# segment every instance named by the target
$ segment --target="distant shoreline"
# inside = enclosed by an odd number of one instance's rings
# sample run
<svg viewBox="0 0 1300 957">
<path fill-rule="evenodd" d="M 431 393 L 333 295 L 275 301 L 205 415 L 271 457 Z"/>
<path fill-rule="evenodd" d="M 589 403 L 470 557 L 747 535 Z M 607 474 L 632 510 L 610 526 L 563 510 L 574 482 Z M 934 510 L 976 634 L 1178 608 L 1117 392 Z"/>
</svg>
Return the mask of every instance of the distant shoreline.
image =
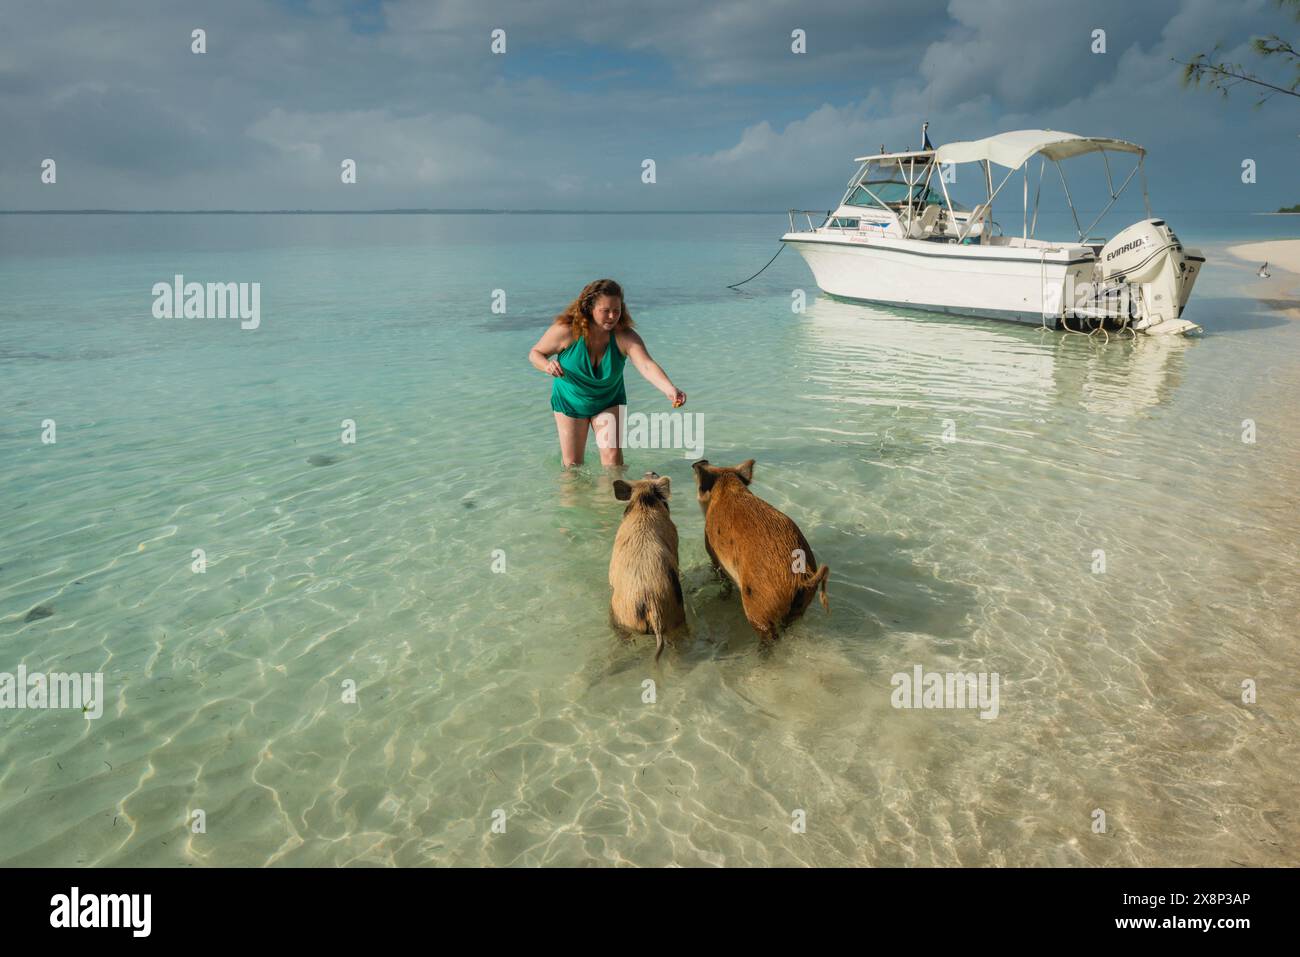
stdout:
<svg viewBox="0 0 1300 957">
<path fill-rule="evenodd" d="M 517 215 L 785 215 L 787 209 L 773 210 L 599 210 L 452 208 L 424 208 L 404 209 L 389 209 L 318 210 L 314 209 L 274 209 L 270 210 L 210 209 L 167 210 L 163 209 L 30 209 L 0 210 L 0 215 Z M 1203 213 L 1228 213 L 1242 215 L 1277 216 L 1300 215 L 1300 213 L 1209 210 L 1166 210 L 1167 215 L 1190 212 Z M 1080 212 L 1096 212 L 1096 210 L 1080 210 Z"/>
<path fill-rule="evenodd" d="M 0 215 L 785 215 L 786 210 L 560 210 L 469 209 L 427 209 L 314 210 L 308 209 L 253 210 L 146 210 L 92 209 L 70 209 L 0 210 Z"/>
</svg>

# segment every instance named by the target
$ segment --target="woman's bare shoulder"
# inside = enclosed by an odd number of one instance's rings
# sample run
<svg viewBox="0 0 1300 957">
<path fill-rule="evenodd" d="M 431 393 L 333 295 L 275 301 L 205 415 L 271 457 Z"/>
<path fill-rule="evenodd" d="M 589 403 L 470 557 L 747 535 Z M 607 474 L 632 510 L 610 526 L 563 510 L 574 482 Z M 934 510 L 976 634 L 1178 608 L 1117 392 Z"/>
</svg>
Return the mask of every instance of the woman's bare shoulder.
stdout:
<svg viewBox="0 0 1300 957">
<path fill-rule="evenodd" d="M 575 340 L 571 324 L 563 319 L 556 319 L 543 333 L 542 340 L 550 344 L 567 346 Z"/>
<path fill-rule="evenodd" d="M 616 328 L 614 334 L 620 349 L 626 355 L 630 349 L 638 345 L 644 346 L 643 340 L 634 328 Z"/>
</svg>

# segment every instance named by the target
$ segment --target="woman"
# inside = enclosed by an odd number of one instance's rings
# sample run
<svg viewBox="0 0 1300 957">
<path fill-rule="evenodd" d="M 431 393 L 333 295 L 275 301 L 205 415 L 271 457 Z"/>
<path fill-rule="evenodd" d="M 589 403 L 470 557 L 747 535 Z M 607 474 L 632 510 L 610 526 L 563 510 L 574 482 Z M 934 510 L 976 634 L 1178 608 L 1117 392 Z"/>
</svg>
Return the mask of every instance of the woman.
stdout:
<svg viewBox="0 0 1300 957">
<path fill-rule="evenodd" d="M 569 306 L 554 321 L 528 354 L 533 367 L 554 377 L 550 407 L 554 410 L 564 468 L 583 464 L 588 428 L 595 429 L 603 466 L 622 466 L 620 406 L 626 406 L 623 372 L 626 358 L 678 408 L 686 402 L 686 394 L 676 389 L 660 366 L 650 357 L 624 305 L 622 289 L 614 280 L 602 279 L 589 283 Z"/>
</svg>

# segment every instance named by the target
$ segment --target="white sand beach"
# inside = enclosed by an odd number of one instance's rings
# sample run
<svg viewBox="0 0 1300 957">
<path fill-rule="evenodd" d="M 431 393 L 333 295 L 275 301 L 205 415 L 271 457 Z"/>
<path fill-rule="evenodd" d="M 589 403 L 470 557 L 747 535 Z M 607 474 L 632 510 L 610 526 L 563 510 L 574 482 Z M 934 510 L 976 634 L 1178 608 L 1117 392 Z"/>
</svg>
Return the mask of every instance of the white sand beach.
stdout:
<svg viewBox="0 0 1300 957">
<path fill-rule="evenodd" d="M 1270 279 L 1257 278 L 1242 288 L 1263 303 L 1293 318 L 1300 319 L 1300 240 L 1290 239 L 1241 244 L 1228 247 L 1226 252 L 1245 263 L 1252 264 L 1255 269 L 1267 262 Z"/>
<path fill-rule="evenodd" d="M 1259 265 L 1268 261 L 1271 273 L 1274 265 L 1295 274 L 1300 274 L 1300 239 L 1288 239 L 1235 245 L 1228 248 L 1228 252 L 1239 259 Z"/>
</svg>

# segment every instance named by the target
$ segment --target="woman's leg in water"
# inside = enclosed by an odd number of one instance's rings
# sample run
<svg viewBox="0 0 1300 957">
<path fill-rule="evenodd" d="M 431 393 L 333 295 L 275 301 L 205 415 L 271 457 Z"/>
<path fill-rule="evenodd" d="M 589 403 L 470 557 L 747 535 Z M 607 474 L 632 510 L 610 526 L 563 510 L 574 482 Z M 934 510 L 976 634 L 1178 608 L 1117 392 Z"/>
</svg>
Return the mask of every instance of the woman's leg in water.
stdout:
<svg viewBox="0 0 1300 957">
<path fill-rule="evenodd" d="M 554 412 L 560 444 L 563 467 L 582 465 L 584 460 L 585 448 L 590 420 L 585 418 L 573 418 L 558 412 Z"/>
<path fill-rule="evenodd" d="M 605 410 L 590 420 L 597 439 L 602 465 L 607 467 L 624 465 L 621 446 L 620 447 L 622 429 L 621 414 L 625 408 L 621 406 L 614 406 Z"/>
</svg>

